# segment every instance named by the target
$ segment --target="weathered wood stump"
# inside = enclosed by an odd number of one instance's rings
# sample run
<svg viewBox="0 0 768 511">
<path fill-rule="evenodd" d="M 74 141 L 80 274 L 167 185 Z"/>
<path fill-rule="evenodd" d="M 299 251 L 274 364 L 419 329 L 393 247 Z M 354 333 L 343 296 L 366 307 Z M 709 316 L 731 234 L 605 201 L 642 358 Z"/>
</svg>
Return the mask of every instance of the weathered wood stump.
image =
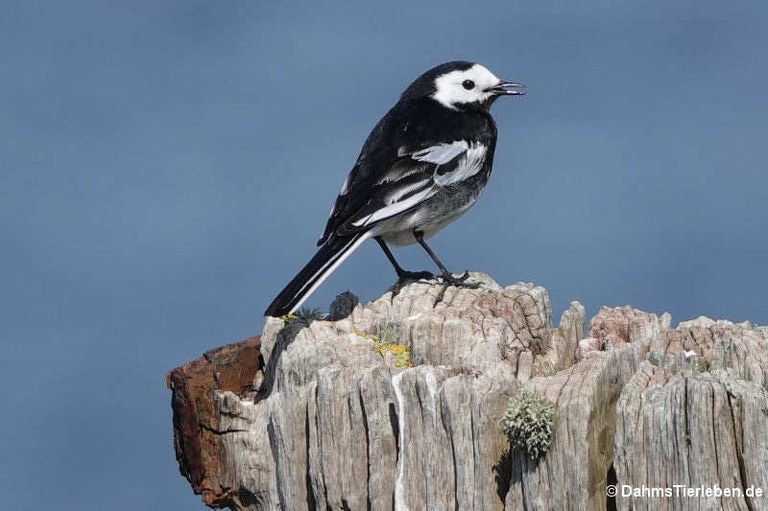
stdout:
<svg viewBox="0 0 768 511">
<path fill-rule="evenodd" d="M 262 336 L 217 350 L 168 374 L 168 385 L 173 391 L 175 445 L 181 471 L 208 506 L 237 509 L 480 509 L 767 509 L 768 502 L 768 329 L 701 318 L 672 327 L 669 314 L 659 316 L 630 308 L 602 309 L 589 323 L 589 337 L 584 338 L 585 309 L 575 301 L 553 328 L 548 294 L 542 287 L 521 283 L 503 288 L 482 273 L 472 275 L 484 284 L 478 289 L 446 287 L 434 282 L 416 282 L 363 306 L 344 296 L 332 308 L 333 321 L 267 320 Z M 538 461 L 511 447 L 500 422 L 509 400 L 523 387 L 546 397 L 556 408 L 552 446 Z M 705 495 L 705 488 L 738 489 L 743 495 Z M 649 495 L 654 488 L 673 490 L 672 496 Z M 748 488 L 762 489 L 763 497 L 748 494 Z"/>
</svg>

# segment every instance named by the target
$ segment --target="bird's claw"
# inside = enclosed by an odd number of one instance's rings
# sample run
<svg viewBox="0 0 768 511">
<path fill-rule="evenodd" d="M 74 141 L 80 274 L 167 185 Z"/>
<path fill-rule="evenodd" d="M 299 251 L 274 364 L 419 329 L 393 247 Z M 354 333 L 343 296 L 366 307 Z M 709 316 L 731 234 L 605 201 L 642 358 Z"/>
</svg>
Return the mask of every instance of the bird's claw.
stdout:
<svg viewBox="0 0 768 511">
<path fill-rule="evenodd" d="M 392 288 L 392 298 L 394 299 L 405 286 L 410 282 L 420 280 L 427 280 L 434 279 L 435 275 L 428 271 L 419 271 L 421 272 L 403 270 L 402 272 L 398 272 L 398 279 Z"/>
<path fill-rule="evenodd" d="M 419 280 L 429 280 L 435 278 L 434 274 L 428 271 L 422 271 L 418 272 L 414 271 L 407 271 L 405 270 L 398 274 L 398 283 L 403 284 L 408 281 Z"/>
<path fill-rule="evenodd" d="M 476 288 L 480 286 L 480 282 L 474 282 L 468 283 L 466 282 L 470 275 L 468 271 L 465 271 L 462 275 L 458 276 L 454 276 L 453 274 L 446 272 L 442 274 L 439 278 L 449 285 L 457 287 Z"/>
</svg>

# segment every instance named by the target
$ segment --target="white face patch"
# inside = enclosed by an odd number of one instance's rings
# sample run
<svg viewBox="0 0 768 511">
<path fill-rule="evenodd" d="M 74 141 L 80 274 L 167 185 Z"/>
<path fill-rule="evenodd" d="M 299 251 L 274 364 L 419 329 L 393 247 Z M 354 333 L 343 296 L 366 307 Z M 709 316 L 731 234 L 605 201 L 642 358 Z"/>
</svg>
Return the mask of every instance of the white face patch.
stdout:
<svg viewBox="0 0 768 511">
<path fill-rule="evenodd" d="M 476 64 L 464 71 L 455 70 L 440 76 L 435 81 L 436 92 L 431 97 L 446 107 L 456 109 L 458 104 L 465 103 L 481 102 L 490 98 L 492 93 L 483 91 L 488 88 L 497 85 L 501 80 L 482 65 Z M 470 82 L 475 85 L 469 89 L 465 85 L 470 86 Z"/>
</svg>

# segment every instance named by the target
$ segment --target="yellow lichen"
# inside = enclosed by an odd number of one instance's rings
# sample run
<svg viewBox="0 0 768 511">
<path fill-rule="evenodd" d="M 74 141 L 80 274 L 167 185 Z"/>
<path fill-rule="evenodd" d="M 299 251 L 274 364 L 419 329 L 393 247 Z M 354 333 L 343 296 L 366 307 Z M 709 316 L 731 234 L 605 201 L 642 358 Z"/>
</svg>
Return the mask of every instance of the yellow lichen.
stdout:
<svg viewBox="0 0 768 511">
<path fill-rule="evenodd" d="M 407 346 L 401 344 L 376 342 L 374 342 L 374 347 L 379 354 L 384 357 L 386 353 L 392 353 L 395 366 L 399 368 L 404 367 L 414 367 L 410 359 L 410 352 Z"/>
<path fill-rule="evenodd" d="M 363 338 L 373 341 L 374 348 L 383 358 L 388 353 L 392 353 L 395 366 L 399 368 L 404 367 L 414 367 L 410 359 L 410 351 L 407 346 L 400 344 L 387 342 L 383 342 L 378 335 L 372 334 L 355 329 L 351 329 L 351 333 Z"/>
<path fill-rule="evenodd" d="M 352 333 L 360 337 L 371 340 L 375 341 L 379 341 L 379 337 L 375 335 L 364 332 L 356 329 L 352 329 L 351 332 Z"/>
</svg>

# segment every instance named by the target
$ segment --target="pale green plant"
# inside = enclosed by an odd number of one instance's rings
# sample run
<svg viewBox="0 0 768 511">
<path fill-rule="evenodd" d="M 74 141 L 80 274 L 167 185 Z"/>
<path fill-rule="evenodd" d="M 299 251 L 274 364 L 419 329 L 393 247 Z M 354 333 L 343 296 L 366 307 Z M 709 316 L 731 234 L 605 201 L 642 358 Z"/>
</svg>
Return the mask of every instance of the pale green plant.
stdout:
<svg viewBox="0 0 768 511">
<path fill-rule="evenodd" d="M 551 445 L 555 420 L 555 408 L 547 399 L 532 391 L 522 389 L 517 396 L 509 400 L 502 422 L 503 428 L 510 441 L 512 447 L 517 448 L 532 458 L 537 459 L 544 455 Z"/>
</svg>

